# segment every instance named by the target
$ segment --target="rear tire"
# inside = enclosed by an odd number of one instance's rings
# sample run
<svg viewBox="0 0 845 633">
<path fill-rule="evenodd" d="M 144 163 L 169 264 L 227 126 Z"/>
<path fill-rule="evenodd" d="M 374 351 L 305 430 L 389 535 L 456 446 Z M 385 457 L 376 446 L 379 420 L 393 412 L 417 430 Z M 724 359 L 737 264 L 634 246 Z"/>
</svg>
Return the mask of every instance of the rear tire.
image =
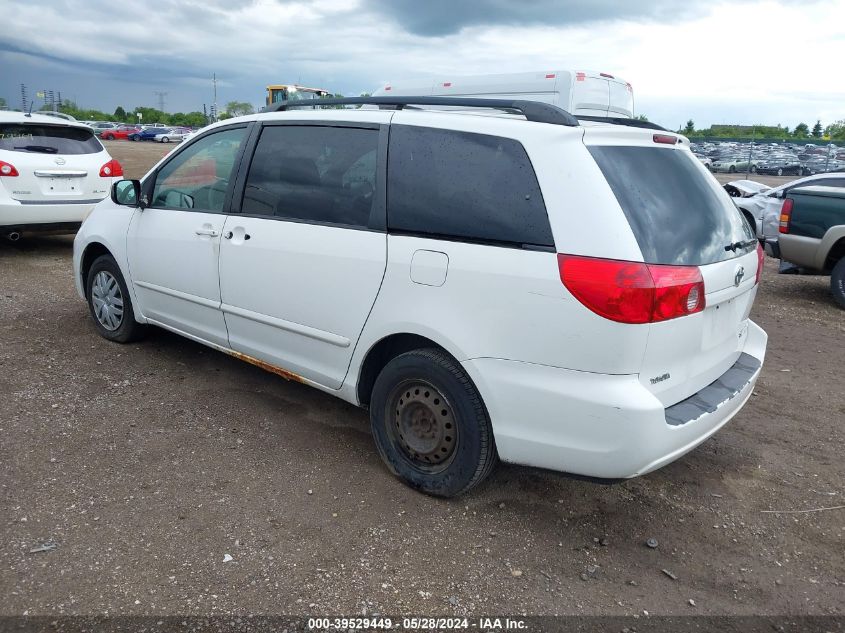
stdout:
<svg viewBox="0 0 845 633">
<path fill-rule="evenodd" d="M 388 362 L 377 378 L 373 388 L 370 405 L 371 425 L 376 446 L 381 457 L 391 472 L 416 490 L 438 497 L 453 497 L 468 491 L 486 478 L 498 461 L 490 419 L 478 391 L 459 363 L 439 349 L 418 349 L 400 355 Z"/>
<path fill-rule="evenodd" d="M 145 326 L 135 321 L 132 303 L 125 281 L 117 263 L 111 255 L 102 255 L 95 260 L 88 271 L 85 288 L 89 310 L 98 333 L 108 340 L 120 343 L 128 343 L 143 337 Z"/>
<path fill-rule="evenodd" d="M 160 140 L 164 143 L 169 143 L 169 138 L 165 136 Z"/>
<path fill-rule="evenodd" d="M 831 287 L 831 291 L 835 300 L 841 308 L 845 309 L 845 257 L 842 257 L 834 267 L 831 274 L 831 279 L 830 283 Z"/>
</svg>

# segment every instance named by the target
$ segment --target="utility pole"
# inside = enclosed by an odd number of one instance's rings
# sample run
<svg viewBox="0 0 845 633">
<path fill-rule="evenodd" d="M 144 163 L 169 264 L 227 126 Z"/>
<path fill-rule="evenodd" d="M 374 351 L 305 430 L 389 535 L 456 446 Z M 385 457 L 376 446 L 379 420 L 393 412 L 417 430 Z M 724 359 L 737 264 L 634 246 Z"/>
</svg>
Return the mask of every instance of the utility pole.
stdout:
<svg viewBox="0 0 845 633">
<path fill-rule="evenodd" d="M 154 91 L 154 94 L 158 96 L 159 109 L 161 112 L 165 112 L 165 96 L 169 93 L 160 91 Z"/>
<path fill-rule="evenodd" d="M 23 112 L 27 112 L 27 105 L 28 101 L 27 96 L 27 90 L 25 84 L 21 83 L 20 85 L 21 91 L 21 108 Z"/>
<path fill-rule="evenodd" d="M 216 73 L 213 73 L 213 99 L 212 114 L 215 123 L 217 120 L 218 107 L 217 100 L 217 88 Z"/>
<path fill-rule="evenodd" d="M 746 179 L 750 178 L 749 177 L 749 173 L 751 169 L 751 164 L 753 149 L 756 126 L 752 126 L 752 133 L 751 142 L 749 147 L 749 151 L 747 164 L 746 169 Z"/>
</svg>

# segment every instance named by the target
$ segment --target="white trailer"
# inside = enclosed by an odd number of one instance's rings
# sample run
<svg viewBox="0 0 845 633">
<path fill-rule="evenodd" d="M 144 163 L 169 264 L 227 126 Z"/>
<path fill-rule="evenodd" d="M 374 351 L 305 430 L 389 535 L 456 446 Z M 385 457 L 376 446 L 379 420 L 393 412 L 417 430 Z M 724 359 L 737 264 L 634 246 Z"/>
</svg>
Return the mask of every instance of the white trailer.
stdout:
<svg viewBox="0 0 845 633">
<path fill-rule="evenodd" d="M 564 70 L 550 70 L 538 72 L 447 77 L 424 80 L 390 82 L 375 91 L 372 96 L 445 96 L 508 99 L 523 99 L 549 103 L 560 107 L 574 115 L 625 118 L 634 118 L 632 85 L 624 80 L 604 72 Z"/>
</svg>

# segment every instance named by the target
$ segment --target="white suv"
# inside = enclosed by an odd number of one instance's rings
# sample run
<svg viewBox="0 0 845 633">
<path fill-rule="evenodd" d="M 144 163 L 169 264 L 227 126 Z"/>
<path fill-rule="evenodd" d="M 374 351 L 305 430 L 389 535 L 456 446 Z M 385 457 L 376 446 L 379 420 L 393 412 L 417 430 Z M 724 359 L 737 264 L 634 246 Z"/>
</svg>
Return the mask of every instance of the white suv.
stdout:
<svg viewBox="0 0 845 633">
<path fill-rule="evenodd" d="M 121 165 L 111 157 L 89 127 L 80 122 L 64 120 L 56 117 L 16 112 L 0 112 L 0 233 L 12 240 L 18 239 L 22 231 L 75 231 L 94 206 L 108 196 L 111 187 L 123 174 Z"/>
<path fill-rule="evenodd" d="M 731 419 L 749 398 L 763 363 L 767 336 L 749 317 L 761 272 L 762 250 L 730 198 L 690 151 L 686 138 L 637 123 L 580 121 L 554 106 L 532 102 L 445 98 L 383 97 L 326 101 L 327 105 L 370 103 L 394 109 L 290 110 L 294 105 L 213 125 L 164 158 L 142 181 L 117 182 L 111 200 L 98 206 L 77 235 L 74 251 L 75 280 L 102 336 L 123 343 L 137 337 L 146 323 L 161 327 L 369 409 L 376 447 L 389 469 L 412 487 L 434 495 L 454 496 L 479 483 L 499 460 L 604 479 L 630 478 L 657 469 L 696 447 Z M 405 102 L 430 108 L 403 109 Z"/>
</svg>

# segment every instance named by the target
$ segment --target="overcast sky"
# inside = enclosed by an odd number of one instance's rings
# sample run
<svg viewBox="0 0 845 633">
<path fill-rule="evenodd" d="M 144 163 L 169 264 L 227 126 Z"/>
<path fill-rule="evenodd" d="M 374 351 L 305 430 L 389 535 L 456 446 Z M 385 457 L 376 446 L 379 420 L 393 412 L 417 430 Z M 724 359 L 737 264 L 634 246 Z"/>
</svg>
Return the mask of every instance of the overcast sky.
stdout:
<svg viewBox="0 0 845 633">
<path fill-rule="evenodd" d="M 0 40 L 0 95 L 13 107 L 20 107 L 20 84 L 25 83 L 31 97 L 41 89 L 52 89 L 84 106 L 111 111 L 116 107 L 158 106 L 156 91 L 166 92 L 165 109 L 170 112 L 198 110 L 213 101 L 211 75 L 217 72 L 219 104 L 234 100 L 262 105 L 267 83 L 302 83 L 353 96 L 405 78 L 556 69 L 600 70 L 622 77 L 633 85 L 636 112 L 673 129 L 692 117 L 699 128 L 715 123 L 810 124 L 845 119 L 845 0 L 794 1 L 632 0 L 158 0 L 122 2 L 102 0 L 3 0 Z"/>
</svg>

